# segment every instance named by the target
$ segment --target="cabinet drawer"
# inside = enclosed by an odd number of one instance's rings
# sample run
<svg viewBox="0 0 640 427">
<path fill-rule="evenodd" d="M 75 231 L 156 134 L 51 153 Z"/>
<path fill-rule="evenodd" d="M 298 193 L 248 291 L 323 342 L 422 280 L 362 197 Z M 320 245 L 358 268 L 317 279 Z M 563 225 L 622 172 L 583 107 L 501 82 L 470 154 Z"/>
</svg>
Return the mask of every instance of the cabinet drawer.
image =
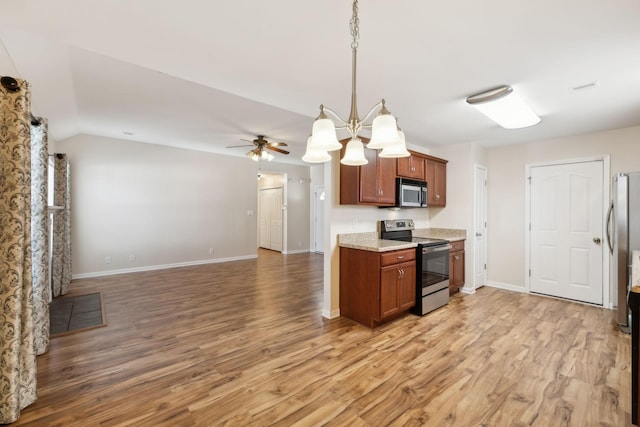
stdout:
<svg viewBox="0 0 640 427">
<path fill-rule="evenodd" d="M 381 266 L 385 266 L 394 264 L 408 261 L 415 260 L 416 253 L 416 249 L 409 249 L 405 250 L 401 250 L 384 253 L 380 255 L 380 260 Z"/>
<path fill-rule="evenodd" d="M 464 240 L 459 240 L 461 241 L 455 241 L 451 242 L 451 247 L 450 251 L 452 252 L 462 250 L 466 249 L 465 248 Z"/>
</svg>

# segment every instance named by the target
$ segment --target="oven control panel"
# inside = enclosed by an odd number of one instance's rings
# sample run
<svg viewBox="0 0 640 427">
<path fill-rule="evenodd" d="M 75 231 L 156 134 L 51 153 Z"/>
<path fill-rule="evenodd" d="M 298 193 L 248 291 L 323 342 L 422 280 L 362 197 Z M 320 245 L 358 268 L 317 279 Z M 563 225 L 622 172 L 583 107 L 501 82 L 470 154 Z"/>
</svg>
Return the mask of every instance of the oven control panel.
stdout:
<svg viewBox="0 0 640 427">
<path fill-rule="evenodd" d="M 414 230 L 414 221 L 410 219 L 397 219 L 395 220 L 385 220 L 381 221 L 383 231 L 397 231 Z"/>
</svg>

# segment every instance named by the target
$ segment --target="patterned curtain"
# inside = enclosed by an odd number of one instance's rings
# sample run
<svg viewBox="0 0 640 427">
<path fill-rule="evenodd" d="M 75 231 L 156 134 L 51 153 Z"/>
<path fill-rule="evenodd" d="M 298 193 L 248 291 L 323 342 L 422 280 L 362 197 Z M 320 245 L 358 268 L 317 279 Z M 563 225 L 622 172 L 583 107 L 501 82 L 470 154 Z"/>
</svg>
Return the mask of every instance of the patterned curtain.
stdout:
<svg viewBox="0 0 640 427">
<path fill-rule="evenodd" d="M 55 214 L 54 213 L 53 227 L 52 281 L 53 295 L 55 297 L 66 294 L 69 289 L 71 278 L 71 209 L 70 186 L 70 168 L 66 154 L 56 153 L 54 159 L 54 205 L 64 208 Z"/>
<path fill-rule="evenodd" d="M 36 355 L 34 347 L 34 313 L 32 289 L 31 216 L 31 183 L 30 174 L 31 158 L 30 135 L 30 89 L 27 82 L 15 79 L 16 87 L 10 90 L 0 84 L 0 352 L 0 423 L 11 423 L 19 417 L 21 410 L 36 400 Z"/>
<path fill-rule="evenodd" d="M 45 118 L 38 118 L 39 125 L 31 125 L 31 234 L 34 313 L 34 328 L 35 350 L 38 355 L 45 353 L 48 349 L 50 328 L 49 307 L 51 296 L 49 277 L 49 223 L 47 202 L 48 176 L 48 124 Z"/>
</svg>

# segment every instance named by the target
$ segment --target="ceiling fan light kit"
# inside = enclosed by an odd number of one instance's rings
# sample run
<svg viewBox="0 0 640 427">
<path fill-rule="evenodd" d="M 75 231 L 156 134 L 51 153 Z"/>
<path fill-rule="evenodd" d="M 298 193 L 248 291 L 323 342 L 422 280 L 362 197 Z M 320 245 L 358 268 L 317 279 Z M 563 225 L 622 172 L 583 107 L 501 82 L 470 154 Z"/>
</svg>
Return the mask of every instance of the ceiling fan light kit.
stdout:
<svg viewBox="0 0 640 427">
<path fill-rule="evenodd" d="M 256 162 L 263 160 L 272 161 L 274 157 L 268 150 L 278 152 L 284 154 L 289 154 L 289 151 L 279 148 L 279 146 L 287 146 L 287 144 L 283 142 L 270 142 L 265 139 L 264 135 L 257 135 L 257 138 L 252 141 L 241 139 L 244 141 L 249 142 L 256 147 L 246 153 L 247 157 Z M 248 145 L 241 145 L 237 146 L 231 146 L 225 148 L 228 148 L 244 147 Z"/>
<path fill-rule="evenodd" d="M 274 157 L 273 155 L 259 148 L 255 148 L 257 149 L 252 150 L 247 153 L 247 156 L 251 158 L 251 160 L 257 162 L 262 159 L 264 160 L 271 161 L 275 158 Z"/>
<path fill-rule="evenodd" d="M 470 96 L 466 99 L 467 103 L 498 124 L 505 129 L 515 129 L 527 127 L 540 123 L 541 119 L 518 95 L 511 86 L 505 85 L 481 93 Z"/>
<path fill-rule="evenodd" d="M 384 149 L 389 146 L 396 145 L 402 145 L 386 152 L 386 157 L 402 157 L 406 151 L 406 144 L 399 134 L 396 120 L 386 108 L 384 99 L 372 107 L 361 121 L 358 115 L 356 97 L 356 77 L 357 51 L 359 35 L 358 0 L 354 0 L 352 8 L 353 13 L 350 22 L 350 31 L 352 38 L 352 81 L 351 110 L 348 120 L 344 120 L 332 110 L 320 104 L 320 113 L 313 124 L 311 139 L 307 145 L 307 151 L 302 159 L 309 158 L 315 159 L 320 157 L 316 154 L 310 154 L 309 150 L 333 151 L 343 147 L 337 140 L 336 130 L 347 130 L 352 137 L 346 146 L 344 155 L 341 163 L 347 165 L 363 165 L 368 163 L 364 154 L 364 146 L 358 135 L 363 128 L 371 129 L 372 135 L 367 147 L 373 149 Z M 373 114 L 377 113 L 376 117 L 371 121 Z M 330 160 L 332 156 L 328 156 L 326 161 Z M 334 120 L 339 126 L 335 126 Z"/>
</svg>

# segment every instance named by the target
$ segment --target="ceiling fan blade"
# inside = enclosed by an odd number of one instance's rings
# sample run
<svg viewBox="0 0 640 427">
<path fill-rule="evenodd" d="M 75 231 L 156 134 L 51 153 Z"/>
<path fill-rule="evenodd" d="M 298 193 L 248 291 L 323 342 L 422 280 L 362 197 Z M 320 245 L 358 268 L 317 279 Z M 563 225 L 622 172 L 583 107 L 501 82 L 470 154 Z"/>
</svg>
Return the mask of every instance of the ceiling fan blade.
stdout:
<svg viewBox="0 0 640 427">
<path fill-rule="evenodd" d="M 265 147 L 270 150 L 278 152 L 284 154 L 289 154 L 289 151 L 284 150 L 276 147 L 270 146 Z"/>
<path fill-rule="evenodd" d="M 245 139 L 244 138 L 240 138 L 241 141 L 244 141 L 252 144 L 257 145 L 254 141 Z"/>
<path fill-rule="evenodd" d="M 249 145 L 242 145 L 228 146 L 224 148 L 231 148 L 246 147 L 253 146 L 253 144 Z"/>
<path fill-rule="evenodd" d="M 288 144 L 283 142 L 269 142 L 268 145 L 272 147 L 277 146 L 288 146 Z"/>
</svg>

